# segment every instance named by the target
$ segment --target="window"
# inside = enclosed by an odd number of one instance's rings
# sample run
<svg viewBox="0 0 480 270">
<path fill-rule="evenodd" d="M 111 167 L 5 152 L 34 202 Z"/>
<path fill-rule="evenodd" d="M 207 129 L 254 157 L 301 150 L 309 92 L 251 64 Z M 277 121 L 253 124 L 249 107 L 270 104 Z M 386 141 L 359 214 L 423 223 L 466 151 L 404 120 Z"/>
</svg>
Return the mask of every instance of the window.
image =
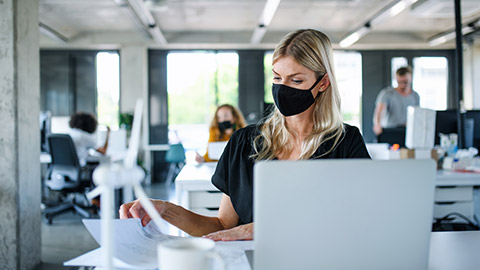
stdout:
<svg viewBox="0 0 480 270">
<path fill-rule="evenodd" d="M 334 51 L 334 55 L 335 73 L 341 98 L 342 114 L 343 114 L 344 122 L 357 127 L 362 131 L 361 124 L 362 91 L 362 61 L 361 54 L 357 52 Z"/>
<path fill-rule="evenodd" d="M 265 78 L 264 93 L 265 93 L 264 100 L 265 103 L 274 103 L 272 92 L 272 87 L 273 77 L 272 66 L 273 52 L 266 52 L 264 58 L 264 74 Z"/>
<path fill-rule="evenodd" d="M 403 57 L 393 57 L 391 60 L 391 79 L 393 88 L 395 88 L 399 85 L 398 84 L 396 80 L 396 72 L 399 68 L 408 66 L 408 63 L 407 58 Z"/>
<path fill-rule="evenodd" d="M 204 152 L 206 148 L 206 143 L 208 140 L 208 127 L 215 111 L 218 105 L 226 103 L 238 107 L 238 54 L 229 52 L 194 51 L 196 52 L 173 52 L 168 54 L 167 59 L 167 76 L 169 136 L 169 141 L 172 143 L 180 140 L 186 149 L 197 150 L 200 152 Z"/>
<path fill-rule="evenodd" d="M 413 60 L 413 89 L 420 95 L 420 106 L 426 108 L 434 110 L 446 110 L 447 106 L 447 90 L 448 74 L 447 59 L 444 57 L 415 57 Z"/>
<path fill-rule="evenodd" d="M 115 52 L 99 52 L 96 57 L 97 75 L 97 114 L 99 124 L 108 126 L 113 129 L 117 129 L 119 125 L 119 81 L 119 55 Z"/>
</svg>

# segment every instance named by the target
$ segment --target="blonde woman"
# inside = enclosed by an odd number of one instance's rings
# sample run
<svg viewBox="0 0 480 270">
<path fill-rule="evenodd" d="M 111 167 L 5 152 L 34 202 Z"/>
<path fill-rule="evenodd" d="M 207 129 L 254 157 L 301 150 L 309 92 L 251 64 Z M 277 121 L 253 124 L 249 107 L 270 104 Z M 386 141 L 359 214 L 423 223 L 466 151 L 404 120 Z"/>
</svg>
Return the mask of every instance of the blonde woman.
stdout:
<svg viewBox="0 0 480 270">
<path fill-rule="evenodd" d="M 210 125 L 209 132 L 209 138 L 208 142 L 215 142 L 228 141 L 233 133 L 235 131 L 246 126 L 246 122 L 242 113 L 238 109 L 231 105 L 227 104 L 223 104 L 217 108 L 213 118 Z M 196 161 L 200 163 L 205 162 L 209 162 L 218 161 L 208 157 L 208 149 L 203 157 L 197 153 L 196 157 Z"/>
<path fill-rule="evenodd" d="M 179 206 L 163 201 L 154 201 L 156 208 L 164 219 L 193 236 L 203 236 L 215 240 L 248 240 L 253 238 L 253 166 L 256 161 L 277 159 L 284 160 L 293 160 L 331 158 L 369 158 L 363 139 L 358 129 L 343 123 L 340 110 L 340 99 L 334 72 L 331 43 L 326 35 L 316 30 L 306 29 L 293 32 L 284 37 L 275 50 L 273 57 L 273 79 L 272 92 L 274 97 L 276 108 L 266 120 L 258 125 L 249 126 L 234 133 L 228 144 L 212 178 L 212 183 L 224 193 L 217 217 L 208 217 L 195 214 Z M 150 217 L 146 215 L 138 201 L 122 205 L 120 212 L 122 218 L 141 218 L 144 225 L 150 221 Z"/>
</svg>

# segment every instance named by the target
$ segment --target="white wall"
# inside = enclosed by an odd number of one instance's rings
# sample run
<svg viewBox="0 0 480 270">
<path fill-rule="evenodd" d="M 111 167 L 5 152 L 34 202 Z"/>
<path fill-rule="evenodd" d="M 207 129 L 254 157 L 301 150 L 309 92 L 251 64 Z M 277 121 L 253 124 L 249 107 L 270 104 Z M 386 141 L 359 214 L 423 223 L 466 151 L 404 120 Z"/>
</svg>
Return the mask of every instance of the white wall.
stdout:
<svg viewBox="0 0 480 270">
<path fill-rule="evenodd" d="M 140 98 L 143 99 L 143 110 L 142 133 L 142 138 L 141 147 L 148 144 L 149 139 L 148 134 L 149 125 L 148 120 L 148 106 L 149 102 L 148 97 L 148 49 L 146 46 L 138 45 L 125 45 L 120 48 L 120 112 L 123 113 L 129 112 L 133 113 L 135 109 L 136 100 Z M 149 152 L 144 152 L 144 159 L 146 166 L 150 166 L 150 157 Z"/>
<path fill-rule="evenodd" d="M 146 102 L 147 88 L 147 63 L 148 65 L 147 56 L 147 47 L 143 46 L 125 46 L 120 48 L 120 81 L 121 85 L 120 96 L 120 112 L 133 112 L 135 108 L 135 103 L 138 98 L 143 98 Z"/>
</svg>

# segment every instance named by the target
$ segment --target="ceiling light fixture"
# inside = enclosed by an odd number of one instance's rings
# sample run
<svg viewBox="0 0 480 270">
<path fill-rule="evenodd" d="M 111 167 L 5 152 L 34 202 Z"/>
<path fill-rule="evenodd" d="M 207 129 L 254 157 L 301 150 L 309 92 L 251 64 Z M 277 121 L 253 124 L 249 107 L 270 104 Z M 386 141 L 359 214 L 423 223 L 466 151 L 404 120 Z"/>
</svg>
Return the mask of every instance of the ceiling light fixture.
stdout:
<svg viewBox="0 0 480 270">
<path fill-rule="evenodd" d="M 396 16 L 407 8 L 413 4 L 418 0 L 397 0 L 392 2 L 376 14 L 366 23 L 362 26 L 354 31 L 350 33 L 340 41 L 340 46 L 344 48 L 350 46 L 356 42 L 362 37 L 371 31 L 371 27 L 379 24 L 384 21 Z"/>
<path fill-rule="evenodd" d="M 344 38 L 339 44 L 342 48 L 348 47 L 355 43 L 356 42 L 362 37 L 367 34 L 370 30 L 370 26 L 368 23 L 357 30 L 351 33 Z"/>
<path fill-rule="evenodd" d="M 128 7 L 137 24 L 156 42 L 162 45 L 167 45 L 167 41 L 164 36 L 151 13 L 142 0 L 114 0 L 118 7 Z"/>
<path fill-rule="evenodd" d="M 40 33 L 41 33 L 55 41 L 56 41 L 62 44 L 66 44 L 69 40 L 68 38 L 56 31 L 50 27 L 41 22 L 39 22 L 39 29 Z"/>
<path fill-rule="evenodd" d="M 455 39 L 456 35 L 455 30 L 451 30 L 439 34 L 435 36 L 434 36 L 428 40 L 429 46 L 436 46 L 447 42 L 451 40 Z M 478 18 L 462 27 L 462 35 L 466 35 L 480 29 L 480 18 Z"/>
<path fill-rule="evenodd" d="M 144 25 L 151 26 L 155 26 L 156 22 L 152 15 L 144 3 L 143 0 L 126 0 L 130 8 L 132 8 L 136 14 L 137 14 Z"/>
<path fill-rule="evenodd" d="M 260 43 L 260 42 L 263 38 L 264 34 L 266 33 L 266 29 L 269 25 L 274 16 L 279 5 L 281 0 L 267 0 L 259 20 L 258 26 L 255 29 L 251 39 L 251 43 L 256 44 Z"/>
</svg>

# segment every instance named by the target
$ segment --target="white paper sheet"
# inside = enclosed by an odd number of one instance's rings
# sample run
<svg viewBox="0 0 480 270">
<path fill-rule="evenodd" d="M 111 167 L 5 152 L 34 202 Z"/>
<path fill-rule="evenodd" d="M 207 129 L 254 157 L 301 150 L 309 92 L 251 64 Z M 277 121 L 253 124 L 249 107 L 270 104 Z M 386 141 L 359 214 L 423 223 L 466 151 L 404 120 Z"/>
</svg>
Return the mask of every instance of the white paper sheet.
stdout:
<svg viewBox="0 0 480 270">
<path fill-rule="evenodd" d="M 119 269 L 157 269 L 157 246 L 160 242 L 179 237 L 165 234 L 160 231 L 152 222 L 143 228 L 140 219 L 116 219 L 113 224 L 115 244 L 114 255 L 115 253 L 114 266 Z M 253 241 L 232 241 L 230 242 L 217 242 L 215 249 L 223 258 L 227 266 L 227 270 L 245 270 L 250 269 L 244 250 L 253 249 Z M 64 263 L 65 266 L 98 266 L 102 264 L 102 247 L 96 249 Z M 83 219 L 84 224 L 94 239 L 101 245 L 101 220 L 93 219 Z"/>
<path fill-rule="evenodd" d="M 157 266 L 156 252 L 158 243 L 167 240 L 179 237 L 164 234 L 158 230 L 156 226 L 152 222 L 143 228 L 140 219 L 116 219 L 114 222 L 114 253 L 116 258 L 129 265 L 135 266 L 146 269 L 155 269 Z M 97 219 L 84 219 L 83 221 L 85 226 L 95 240 L 101 245 L 101 220 Z"/>
</svg>

